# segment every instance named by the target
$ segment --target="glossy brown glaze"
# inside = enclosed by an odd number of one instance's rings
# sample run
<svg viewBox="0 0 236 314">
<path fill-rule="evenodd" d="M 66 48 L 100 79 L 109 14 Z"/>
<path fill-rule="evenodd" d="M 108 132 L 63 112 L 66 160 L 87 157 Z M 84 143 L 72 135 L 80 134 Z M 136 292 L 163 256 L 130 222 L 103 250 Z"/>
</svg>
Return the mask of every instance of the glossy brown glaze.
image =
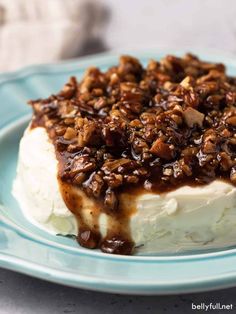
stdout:
<svg viewBox="0 0 236 314">
<path fill-rule="evenodd" d="M 135 204 L 137 196 L 148 191 L 154 193 L 165 193 L 185 185 L 195 186 L 207 184 L 216 179 L 222 179 L 236 185 L 236 79 L 226 75 L 224 65 L 204 62 L 192 55 L 188 54 L 182 58 L 167 56 L 159 62 L 151 60 L 145 69 L 135 57 L 121 56 L 119 65 L 102 72 L 96 68 L 89 68 L 81 82 L 72 77 L 59 94 L 51 96 L 47 99 L 30 102 L 34 112 L 32 127 L 45 127 L 54 146 L 59 164 L 58 177 L 62 196 L 67 206 L 77 218 L 79 227 L 78 242 L 83 246 L 90 248 L 99 248 L 106 253 L 123 254 L 132 254 L 135 244 L 131 236 L 129 221 L 132 214 L 136 212 Z M 108 216 L 107 233 L 102 235 L 99 229 L 99 220 L 102 213 Z"/>
<path fill-rule="evenodd" d="M 77 241 L 81 246 L 92 249 L 96 248 L 100 248 L 103 252 L 115 254 L 131 254 L 134 247 L 134 243 L 130 235 L 130 225 L 129 227 L 130 216 L 136 211 L 135 204 L 135 195 L 131 201 L 131 196 L 129 196 L 129 200 L 126 196 L 121 196 L 121 200 L 119 203 L 119 209 L 113 213 L 107 213 L 107 234 L 102 238 L 99 227 L 99 222 L 100 214 L 105 211 L 102 206 L 102 200 L 90 200 L 89 207 L 87 211 L 88 205 L 86 202 L 87 196 L 77 187 L 69 183 L 63 182 L 58 176 L 58 180 L 61 194 L 68 209 L 73 213 L 77 220 L 79 233 L 78 231 Z M 127 208 L 126 203 L 126 199 L 128 205 L 132 202 L 132 206 Z"/>
<path fill-rule="evenodd" d="M 91 207 L 88 215 L 89 219 L 84 217 L 83 208 L 84 202 L 83 197 L 76 187 L 70 185 L 70 184 L 63 182 L 59 179 L 59 184 L 61 193 L 64 201 L 66 205 L 69 209 L 74 215 L 77 219 L 79 231 L 77 238 L 77 240 L 81 246 L 87 247 L 92 249 L 98 247 L 101 237 L 99 229 L 98 221 L 99 215 L 99 209 L 95 207 Z"/>
</svg>

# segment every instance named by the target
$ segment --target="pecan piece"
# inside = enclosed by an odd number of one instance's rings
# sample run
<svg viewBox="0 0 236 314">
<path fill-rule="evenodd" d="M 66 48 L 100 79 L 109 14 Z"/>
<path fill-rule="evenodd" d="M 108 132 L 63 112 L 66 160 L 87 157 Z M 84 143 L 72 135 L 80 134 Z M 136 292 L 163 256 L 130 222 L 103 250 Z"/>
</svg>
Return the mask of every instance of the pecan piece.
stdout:
<svg viewBox="0 0 236 314">
<path fill-rule="evenodd" d="M 152 145 L 151 149 L 150 150 L 151 153 L 163 159 L 167 160 L 171 160 L 175 155 L 175 151 L 173 145 L 171 145 L 164 143 L 161 139 L 157 139 Z"/>
<path fill-rule="evenodd" d="M 200 127 L 202 127 L 204 119 L 204 114 L 195 109 L 191 107 L 188 107 L 183 113 L 184 119 L 188 127 L 192 127 L 196 124 Z"/>
</svg>

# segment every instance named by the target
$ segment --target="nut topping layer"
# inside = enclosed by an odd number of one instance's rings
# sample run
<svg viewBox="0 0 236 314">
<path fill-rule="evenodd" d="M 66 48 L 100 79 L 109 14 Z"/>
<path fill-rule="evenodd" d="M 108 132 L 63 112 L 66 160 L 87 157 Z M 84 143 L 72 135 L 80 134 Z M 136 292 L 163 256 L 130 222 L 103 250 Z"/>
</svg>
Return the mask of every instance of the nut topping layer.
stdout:
<svg viewBox="0 0 236 314">
<path fill-rule="evenodd" d="M 201 61 L 195 56 L 188 54 L 182 58 L 167 56 L 160 61 L 150 60 L 145 69 L 135 57 L 122 56 L 118 65 L 103 72 L 94 67 L 88 69 L 80 83 L 72 76 L 60 93 L 43 100 L 30 101 L 34 111 L 32 127 L 44 125 L 55 146 L 59 164 L 59 177 L 62 181 L 81 188 L 88 196 L 97 200 L 101 209 L 110 215 L 116 215 L 121 211 L 119 199 L 120 192 L 128 190 L 132 193 L 145 190 L 156 192 L 165 192 L 184 184 L 197 185 L 209 183 L 216 178 L 227 179 L 236 185 L 236 79 L 226 75 L 224 64 L 214 64 Z M 110 246 L 115 247 L 114 243 L 124 243 L 124 238 L 115 239 Z M 123 253 L 119 246 L 117 252 L 111 253 Z M 112 239 L 106 239 L 106 243 L 110 243 Z"/>
</svg>

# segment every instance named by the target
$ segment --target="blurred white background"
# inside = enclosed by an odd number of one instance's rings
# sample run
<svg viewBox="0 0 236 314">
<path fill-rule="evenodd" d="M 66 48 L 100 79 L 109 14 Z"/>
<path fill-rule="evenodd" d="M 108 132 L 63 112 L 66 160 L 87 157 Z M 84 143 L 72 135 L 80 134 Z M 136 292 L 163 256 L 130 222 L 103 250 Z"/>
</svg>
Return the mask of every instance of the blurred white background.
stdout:
<svg viewBox="0 0 236 314">
<path fill-rule="evenodd" d="M 14 70 L 29 64 L 42 63 L 77 57 L 81 55 L 109 50 L 124 50 L 141 49 L 146 50 L 161 47 L 174 48 L 194 51 L 194 49 L 210 49 L 232 54 L 236 53 L 236 0 L 230 0 L 118 0 L 41 0 L 0 0 L 0 71 Z"/>
<path fill-rule="evenodd" d="M 113 48 L 126 47 L 136 48 L 157 47 L 162 46 L 192 49 L 197 48 L 208 48 L 232 52 L 236 52 L 236 21 L 235 17 L 236 9 L 236 0 L 230 0 L 138 0 L 134 1 L 130 0 L 108 0 L 103 3 L 107 3 L 111 9 L 111 19 L 108 25 L 105 37 L 109 46 Z"/>
</svg>

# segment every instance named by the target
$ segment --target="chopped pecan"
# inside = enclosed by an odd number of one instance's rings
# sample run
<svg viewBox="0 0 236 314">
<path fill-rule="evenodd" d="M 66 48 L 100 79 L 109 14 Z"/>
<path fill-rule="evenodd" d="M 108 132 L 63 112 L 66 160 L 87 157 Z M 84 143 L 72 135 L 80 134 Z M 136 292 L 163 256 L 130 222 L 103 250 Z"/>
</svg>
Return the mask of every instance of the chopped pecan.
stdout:
<svg viewBox="0 0 236 314">
<path fill-rule="evenodd" d="M 69 126 L 66 130 L 65 134 L 64 132 L 64 137 L 66 140 L 70 140 L 76 137 L 77 135 L 77 133 L 75 129 L 70 127 Z"/>
<path fill-rule="evenodd" d="M 171 146 L 171 145 L 164 143 L 161 139 L 157 139 L 152 145 L 151 149 L 150 150 L 151 153 L 163 159 L 168 160 L 173 159 L 175 155 L 174 147 Z"/>
<path fill-rule="evenodd" d="M 183 112 L 184 119 L 188 127 L 192 127 L 196 124 L 197 125 L 200 127 L 202 127 L 204 119 L 204 114 L 193 108 L 189 107 Z"/>
<path fill-rule="evenodd" d="M 226 119 L 226 123 L 232 126 L 236 127 L 236 115 L 234 116 L 232 116 Z"/>
<path fill-rule="evenodd" d="M 87 156 L 79 156 L 81 157 L 76 156 L 73 160 L 71 165 L 70 168 L 70 174 L 73 175 L 74 175 L 81 172 L 89 172 L 95 169 L 96 167 L 94 160 L 92 160 Z"/>
<path fill-rule="evenodd" d="M 106 173 L 108 173 L 118 170 L 118 168 L 127 164 L 130 164 L 131 160 L 130 159 L 122 158 L 121 159 L 113 160 L 107 160 L 103 165 L 101 169 Z"/>
</svg>

